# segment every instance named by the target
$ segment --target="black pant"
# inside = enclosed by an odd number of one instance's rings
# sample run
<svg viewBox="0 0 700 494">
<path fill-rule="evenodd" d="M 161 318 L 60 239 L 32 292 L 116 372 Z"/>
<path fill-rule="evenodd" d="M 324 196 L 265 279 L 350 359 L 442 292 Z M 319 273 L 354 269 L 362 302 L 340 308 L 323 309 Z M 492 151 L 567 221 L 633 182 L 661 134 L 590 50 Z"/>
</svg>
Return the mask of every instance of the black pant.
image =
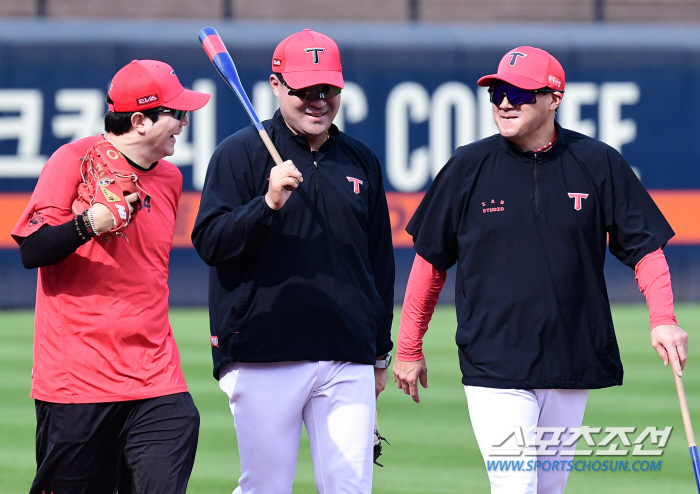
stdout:
<svg viewBox="0 0 700 494">
<path fill-rule="evenodd" d="M 37 472 L 29 494 L 114 494 L 117 490 L 121 494 L 185 493 L 196 452 L 199 427 L 199 414 L 189 393 L 180 393 L 149 399 L 132 401 L 88 404 L 56 404 L 37 400 L 35 405 L 37 418 L 36 449 Z"/>
</svg>

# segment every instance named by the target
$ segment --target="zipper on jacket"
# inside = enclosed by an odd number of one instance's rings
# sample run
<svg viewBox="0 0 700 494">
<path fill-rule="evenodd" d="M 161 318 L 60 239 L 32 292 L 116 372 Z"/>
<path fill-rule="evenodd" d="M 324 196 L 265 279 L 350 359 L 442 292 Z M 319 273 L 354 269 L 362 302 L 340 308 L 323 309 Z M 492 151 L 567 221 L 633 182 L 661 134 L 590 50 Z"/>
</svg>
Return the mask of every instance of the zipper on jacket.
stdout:
<svg viewBox="0 0 700 494">
<path fill-rule="evenodd" d="M 537 217 L 540 211 L 539 208 L 539 199 L 538 176 L 538 156 L 536 152 L 534 155 L 534 171 L 535 193 L 535 213 Z"/>
<path fill-rule="evenodd" d="M 314 177 L 315 187 L 315 192 L 318 193 L 319 189 L 318 170 L 317 155 L 318 155 L 317 151 L 312 151 L 313 161 L 313 165 L 315 169 Z"/>
</svg>

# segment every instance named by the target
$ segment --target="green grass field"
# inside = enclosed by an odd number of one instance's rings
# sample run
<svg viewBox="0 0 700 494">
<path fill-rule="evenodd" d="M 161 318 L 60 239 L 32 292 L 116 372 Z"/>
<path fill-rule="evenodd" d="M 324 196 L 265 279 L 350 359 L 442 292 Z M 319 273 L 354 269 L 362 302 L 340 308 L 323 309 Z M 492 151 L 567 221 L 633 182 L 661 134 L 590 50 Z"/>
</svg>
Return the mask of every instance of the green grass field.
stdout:
<svg viewBox="0 0 700 494">
<path fill-rule="evenodd" d="M 458 367 L 454 337 L 455 322 L 454 307 L 440 307 L 436 313 L 425 341 L 425 349 L 429 370 L 429 389 L 421 391 L 422 402 L 418 406 L 390 383 L 378 404 L 381 431 L 390 441 L 381 459 L 385 468 L 375 467 L 374 492 L 382 494 L 397 493 L 485 493 L 489 491 L 486 472 L 472 432 Z M 662 461 L 661 472 L 571 472 L 566 493 L 624 493 L 695 492 L 695 483 L 671 371 L 663 366 L 649 342 L 647 309 L 644 305 L 614 306 L 613 310 L 625 371 L 625 386 L 590 392 L 584 425 L 603 428 L 613 426 L 645 428 L 673 426 L 673 432 L 661 458 L 647 458 Z M 172 310 L 171 321 L 181 354 L 184 373 L 202 419 L 199 447 L 189 490 L 193 493 L 230 493 L 236 486 L 239 473 L 235 433 L 226 398 L 212 377 L 207 314 L 205 310 Z M 34 473 L 34 433 L 35 423 L 33 401 L 29 399 L 33 313 L 28 311 L 0 311 L 0 494 L 27 493 Z M 301 443 L 294 493 L 315 493 L 308 441 L 305 436 Z M 691 357 L 684 376 L 690 409 L 700 430 L 700 368 Z M 691 351 L 697 348 L 693 337 L 700 329 L 700 305 L 680 305 L 675 308 L 680 324 L 691 336 Z M 620 458 L 604 457 L 599 459 L 615 460 Z"/>
</svg>

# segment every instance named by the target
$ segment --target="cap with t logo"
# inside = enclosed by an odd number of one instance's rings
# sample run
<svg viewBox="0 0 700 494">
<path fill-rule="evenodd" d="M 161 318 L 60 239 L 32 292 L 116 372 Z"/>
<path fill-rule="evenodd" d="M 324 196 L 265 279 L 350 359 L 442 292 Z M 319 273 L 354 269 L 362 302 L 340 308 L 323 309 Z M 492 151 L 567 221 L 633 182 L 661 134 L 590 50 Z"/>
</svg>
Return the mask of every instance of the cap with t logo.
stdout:
<svg viewBox="0 0 700 494">
<path fill-rule="evenodd" d="M 499 81 L 502 81 L 522 89 L 531 90 L 547 87 L 559 91 L 564 91 L 565 85 L 565 73 L 560 63 L 546 51 L 528 46 L 521 46 L 507 52 L 501 60 L 496 74 L 484 76 L 477 81 L 477 85 L 486 87 L 491 86 Z"/>
<path fill-rule="evenodd" d="M 343 89 L 344 84 L 339 50 L 335 42 L 328 36 L 308 29 L 291 35 L 278 44 L 273 54 L 272 63 L 272 72 L 281 74 L 288 85 L 293 88 L 302 88 L 320 84 L 329 84 Z"/>
</svg>

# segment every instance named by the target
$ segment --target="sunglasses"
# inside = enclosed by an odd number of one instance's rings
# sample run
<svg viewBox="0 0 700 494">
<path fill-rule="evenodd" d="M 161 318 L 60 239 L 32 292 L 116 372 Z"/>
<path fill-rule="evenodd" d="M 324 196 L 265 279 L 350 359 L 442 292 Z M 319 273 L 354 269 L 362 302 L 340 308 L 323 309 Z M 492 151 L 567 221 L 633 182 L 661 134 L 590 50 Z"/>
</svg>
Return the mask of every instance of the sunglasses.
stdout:
<svg viewBox="0 0 700 494">
<path fill-rule="evenodd" d="M 564 92 L 548 88 L 544 88 L 533 90 L 522 89 L 509 84 L 500 84 L 498 85 L 490 86 L 488 90 L 490 95 L 490 102 L 499 107 L 504 98 L 504 96 L 508 98 L 509 103 L 514 106 L 518 106 L 524 104 L 529 104 L 536 103 L 536 94 L 539 93 Z"/>
<path fill-rule="evenodd" d="M 327 99 L 332 98 L 340 94 L 342 90 L 341 88 L 327 84 L 323 84 L 311 86 L 299 89 L 294 89 L 289 86 L 283 78 L 281 74 L 275 74 L 278 79 L 288 90 L 289 95 L 298 97 L 302 99 L 312 100 L 317 99 Z"/>
<path fill-rule="evenodd" d="M 170 113 L 177 120 L 182 120 L 185 116 L 187 114 L 187 110 L 177 110 L 165 108 L 162 108 L 157 111 L 160 113 Z"/>
</svg>

